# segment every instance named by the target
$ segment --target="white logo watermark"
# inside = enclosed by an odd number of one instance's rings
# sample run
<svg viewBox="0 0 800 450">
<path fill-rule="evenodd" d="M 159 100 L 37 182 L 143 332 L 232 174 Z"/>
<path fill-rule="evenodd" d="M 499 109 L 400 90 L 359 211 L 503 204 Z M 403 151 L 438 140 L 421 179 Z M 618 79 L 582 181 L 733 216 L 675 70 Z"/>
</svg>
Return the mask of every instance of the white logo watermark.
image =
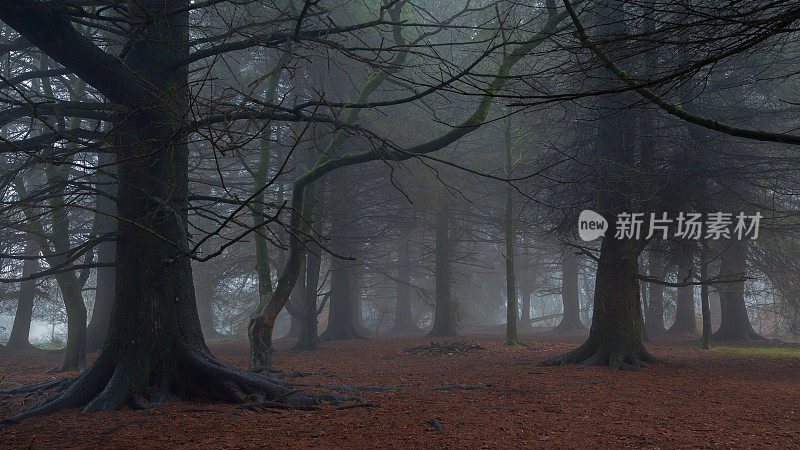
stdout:
<svg viewBox="0 0 800 450">
<path fill-rule="evenodd" d="M 754 240 L 758 238 L 761 215 L 758 211 L 752 215 L 746 215 L 743 211 L 735 216 L 731 213 L 718 212 L 705 214 L 680 212 L 676 218 L 669 218 L 666 212 L 660 214 L 650 213 L 649 220 L 645 220 L 645 213 L 621 213 L 617 215 L 614 239 L 640 239 L 643 234 L 643 228 L 647 224 L 645 240 L 659 236 L 663 239 L 674 237 L 684 239 L 708 239 L 715 240 L 723 238 L 728 239 L 734 237 L 740 240 L 747 238 Z M 580 213 L 578 224 L 579 237 L 584 241 L 591 241 L 605 235 L 608 225 L 607 221 L 599 214 L 590 210 L 585 210 Z"/>
</svg>

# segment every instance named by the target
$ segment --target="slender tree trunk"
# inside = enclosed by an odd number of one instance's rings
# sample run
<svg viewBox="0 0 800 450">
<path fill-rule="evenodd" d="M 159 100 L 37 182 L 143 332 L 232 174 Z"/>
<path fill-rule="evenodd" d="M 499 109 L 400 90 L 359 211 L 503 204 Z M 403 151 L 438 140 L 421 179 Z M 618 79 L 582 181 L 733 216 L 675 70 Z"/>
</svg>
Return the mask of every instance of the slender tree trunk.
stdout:
<svg viewBox="0 0 800 450">
<path fill-rule="evenodd" d="M 449 209 L 443 203 L 437 210 L 435 216 L 435 306 L 433 327 L 429 333 L 430 336 L 453 336 L 457 335 L 456 326 L 456 312 L 451 293 L 451 245 L 449 233 L 450 229 Z"/>
<path fill-rule="evenodd" d="M 560 333 L 586 329 L 580 318 L 580 309 L 578 279 L 578 262 L 577 257 L 572 249 L 567 249 L 564 253 L 562 261 L 562 290 L 563 314 L 562 319 L 558 326 L 553 330 Z"/>
<path fill-rule="evenodd" d="M 647 329 L 648 336 L 652 338 L 664 334 L 666 330 L 664 323 L 664 298 L 663 300 L 664 287 L 662 284 L 654 283 L 650 283 L 649 288 L 649 297 L 646 312 L 645 325 Z M 652 251 L 648 253 L 649 261 L 649 276 L 663 281 L 666 273 L 662 258 L 658 253 Z"/>
<path fill-rule="evenodd" d="M 755 332 L 749 320 L 744 297 L 744 281 L 722 284 L 718 287 L 720 297 L 721 315 L 721 322 L 719 328 L 713 335 L 713 339 L 719 341 L 743 341 L 760 340 L 764 338 Z M 737 240 L 730 240 L 721 244 L 720 273 L 720 278 L 727 279 L 743 278 L 746 274 L 747 245 L 745 241 Z"/>
<path fill-rule="evenodd" d="M 531 291 L 528 287 L 524 286 L 520 286 L 521 295 L 522 299 L 522 312 L 521 316 L 520 323 L 524 329 L 529 329 L 531 325 Z"/>
<path fill-rule="evenodd" d="M 399 333 L 419 332 L 419 329 L 413 319 L 411 307 L 411 284 L 410 269 L 411 263 L 410 258 L 409 243 L 407 239 L 403 238 L 398 241 L 398 272 L 396 284 L 397 297 L 393 331 Z"/>
<path fill-rule="evenodd" d="M 36 280 L 28 280 L 20 283 L 18 298 L 18 303 L 10 336 L 5 348 L 17 350 L 33 350 L 35 347 L 31 345 L 29 339 L 36 288 Z M 23 264 L 22 278 L 30 276 L 38 271 L 40 266 L 38 259 L 26 259 Z M 39 247 L 35 239 L 29 238 L 25 250 L 25 255 L 29 257 L 38 257 Z"/>
<path fill-rule="evenodd" d="M 710 349 L 712 346 L 712 333 L 711 314 L 709 300 L 709 287 L 707 283 L 708 277 L 709 254 L 707 241 L 703 240 L 701 245 L 700 268 L 701 288 L 702 327 L 702 349 Z"/>
<path fill-rule="evenodd" d="M 514 265 L 514 249 L 516 242 L 513 220 L 513 188 L 510 183 L 505 185 L 506 195 L 504 224 L 505 238 L 506 294 L 506 333 L 504 345 L 515 346 L 522 345 L 517 334 L 518 304 Z M 506 172 L 508 179 L 513 177 L 512 145 L 511 140 L 511 120 L 507 117 L 505 129 L 505 144 Z"/>
</svg>

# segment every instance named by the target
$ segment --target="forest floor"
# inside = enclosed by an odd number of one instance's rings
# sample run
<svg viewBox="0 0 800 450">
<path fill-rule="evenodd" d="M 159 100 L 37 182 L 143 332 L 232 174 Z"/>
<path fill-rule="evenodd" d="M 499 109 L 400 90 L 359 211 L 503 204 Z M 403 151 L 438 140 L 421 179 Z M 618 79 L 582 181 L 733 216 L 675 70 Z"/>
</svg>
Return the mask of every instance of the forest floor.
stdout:
<svg viewBox="0 0 800 450">
<path fill-rule="evenodd" d="M 429 345 L 433 339 L 422 336 L 383 336 L 376 339 L 323 343 L 318 351 L 292 351 L 292 340 L 278 341 L 275 362 L 281 370 L 316 371 L 315 375 L 294 379 L 299 382 L 330 385 L 396 386 L 404 390 L 357 393 L 380 407 L 341 409 L 329 404 L 318 411 L 255 412 L 220 403 L 175 402 L 150 410 L 81 415 L 77 409 L 30 419 L 0 432 L 0 447 L 123 447 L 140 446 L 166 448 L 177 447 L 492 447 L 779 447 L 800 446 L 800 351 L 751 351 L 741 344 L 701 351 L 697 340 L 648 343 L 648 349 L 668 363 L 651 365 L 643 372 L 611 371 L 607 368 L 578 366 L 539 367 L 535 364 L 544 358 L 573 348 L 582 338 L 530 333 L 521 335 L 529 347 L 502 347 L 502 336 L 467 334 L 455 338 L 434 340 L 440 343 L 464 342 L 484 347 L 445 353 L 427 350 L 411 352 L 409 347 Z M 41 373 L 58 361 L 59 355 L 11 354 L 0 361 L 0 389 L 53 378 Z M 249 351 L 245 341 L 211 341 L 210 348 L 225 362 L 244 369 Z M 9 417 L 34 400 L 17 395 L 0 401 L 0 417 Z"/>
</svg>

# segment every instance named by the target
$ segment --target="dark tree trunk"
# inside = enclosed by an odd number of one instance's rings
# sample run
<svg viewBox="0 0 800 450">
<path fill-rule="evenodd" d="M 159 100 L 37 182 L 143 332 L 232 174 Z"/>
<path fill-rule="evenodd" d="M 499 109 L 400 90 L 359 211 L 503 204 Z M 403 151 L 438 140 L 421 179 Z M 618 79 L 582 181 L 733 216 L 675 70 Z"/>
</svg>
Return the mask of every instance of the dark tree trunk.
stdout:
<svg viewBox="0 0 800 450">
<path fill-rule="evenodd" d="M 145 108 L 131 108 L 137 112 L 129 115 L 119 127 L 121 139 L 119 171 L 120 177 L 118 200 L 119 232 L 117 246 L 116 294 L 111 316 L 108 339 L 95 363 L 57 395 L 52 396 L 36 407 L 11 419 L 15 421 L 34 415 L 82 406 L 85 412 L 117 410 L 127 405 L 145 407 L 145 400 L 161 401 L 173 395 L 183 398 L 206 398 L 242 402 L 250 395 L 306 406 L 321 399 L 273 382 L 264 377 L 229 368 L 214 357 L 205 345 L 197 312 L 190 260 L 182 253 L 188 249 L 187 216 L 188 196 L 188 155 L 187 136 L 182 127 L 189 103 L 186 68 L 176 68 L 173 63 L 188 55 L 188 1 L 141 0 L 128 3 L 130 16 L 141 22 L 125 56 L 125 65 L 145 79 L 128 81 L 157 91 L 160 95 L 150 97 Z M 36 32 L 26 36 L 35 39 Z"/>
<path fill-rule="evenodd" d="M 531 290 L 526 286 L 520 286 L 521 295 L 522 299 L 521 298 L 522 309 L 520 323 L 523 329 L 529 329 L 531 325 Z"/>
<path fill-rule="evenodd" d="M 670 333 L 678 333 L 697 334 L 694 294 L 694 285 L 682 286 L 677 288 L 675 321 L 668 331 Z M 692 281 L 694 273 L 693 260 L 690 254 L 678 264 L 678 282 Z"/>
<path fill-rule="evenodd" d="M 554 331 L 559 333 L 580 330 L 586 329 L 581 321 L 580 316 L 579 290 L 578 283 L 578 262 L 577 257 L 571 249 L 567 249 L 564 253 L 562 264 L 562 290 L 563 314 L 562 319 L 558 326 L 554 328 Z"/>
<path fill-rule="evenodd" d="M 435 215 L 435 306 L 433 327 L 429 333 L 430 336 L 453 336 L 457 335 L 456 324 L 456 312 L 451 293 L 451 245 L 449 231 L 449 209 L 441 204 Z"/>
<path fill-rule="evenodd" d="M 703 240 L 702 243 L 700 259 L 700 278 L 703 283 L 701 287 L 702 329 L 702 349 L 710 349 L 712 346 L 712 335 L 711 314 L 709 300 L 709 287 L 707 283 L 708 277 L 709 253 L 707 240 Z"/>
<path fill-rule="evenodd" d="M 318 331 L 318 310 L 317 303 L 322 250 L 319 246 L 311 244 L 306 251 L 307 255 L 303 277 L 296 289 L 302 289 L 303 299 L 301 328 L 295 348 L 302 350 L 312 350 L 317 348 L 319 340 Z M 325 216 L 325 211 L 315 208 L 318 197 L 324 192 L 319 182 L 306 188 L 314 192 L 314 200 L 310 206 L 315 210 L 310 221 L 310 226 L 316 223 L 318 218 Z M 309 166 L 313 165 L 313 161 L 309 161 Z"/>
<path fill-rule="evenodd" d="M 595 285 L 593 321 L 587 341 L 575 350 L 544 362 L 547 366 L 569 363 L 585 363 L 591 365 L 608 365 L 614 368 L 638 368 L 641 362 L 653 359 L 641 343 L 641 315 L 637 274 L 638 270 L 638 243 L 630 240 L 620 240 L 612 238 L 603 238 Z M 614 229 L 612 222 L 610 229 Z"/>
<path fill-rule="evenodd" d="M 744 280 L 731 283 L 726 283 L 718 286 L 721 311 L 721 322 L 719 328 L 713 335 L 713 339 L 719 341 L 748 341 L 765 339 L 754 331 L 748 317 L 744 296 Z M 745 241 L 737 240 L 730 240 L 720 245 L 721 249 L 720 264 L 720 279 L 742 279 L 746 274 L 747 245 Z"/>
<path fill-rule="evenodd" d="M 649 283 L 649 297 L 645 317 L 645 325 L 649 337 L 652 338 L 664 334 L 666 330 L 664 323 L 664 306 L 663 301 L 664 285 L 656 283 Z M 649 257 L 649 277 L 664 281 L 666 273 L 662 257 L 656 252 L 650 251 L 648 255 Z"/>
<path fill-rule="evenodd" d="M 300 332 L 295 347 L 296 349 L 305 350 L 312 350 L 318 348 L 319 337 L 317 331 L 318 324 L 317 319 L 317 293 L 319 282 L 319 274 L 321 262 L 320 249 L 316 247 L 308 251 L 306 263 L 306 270 L 303 278 L 295 289 L 303 288 L 303 315 Z"/>
<path fill-rule="evenodd" d="M 563 355 L 547 360 L 543 364 L 585 363 L 592 365 L 608 365 L 612 368 L 638 368 L 641 362 L 653 359 L 642 345 L 642 324 L 640 294 L 638 279 L 638 257 L 641 251 L 641 241 L 615 236 L 618 213 L 635 211 L 632 197 L 626 193 L 630 172 L 636 163 L 636 151 L 630 139 L 632 126 L 636 123 L 636 118 L 631 116 L 625 96 L 600 96 L 597 110 L 599 127 L 596 147 L 595 170 L 603 175 L 597 178 L 597 211 L 607 219 L 609 232 L 602 239 L 595 282 L 593 318 L 588 338 L 580 347 Z M 597 8 L 598 32 L 604 36 L 620 36 L 625 33 L 620 16 L 625 13 L 619 1 L 604 2 Z M 601 88 L 615 85 L 607 73 L 598 73 Z"/>
<path fill-rule="evenodd" d="M 290 327 L 285 337 L 290 338 L 296 338 L 300 336 L 302 325 L 302 318 L 300 315 L 302 312 L 304 307 L 303 305 L 304 301 L 303 296 L 303 283 L 301 278 L 290 296 L 289 303 L 287 306 L 287 313 L 289 307 L 293 311 L 289 313 Z"/>
<path fill-rule="evenodd" d="M 411 285 L 410 268 L 411 264 L 410 257 L 409 244 L 407 239 L 403 238 L 398 245 L 398 272 L 396 285 L 397 298 L 394 319 L 394 324 L 393 331 L 397 333 L 414 333 L 420 331 L 413 319 L 411 305 Z"/>
<path fill-rule="evenodd" d="M 357 295 L 356 262 L 332 256 L 331 267 L 331 294 L 329 308 L 329 316 L 327 329 L 319 338 L 324 341 L 353 339 L 364 338 L 359 325 L 360 303 Z M 354 215 L 349 178 L 349 171 L 345 170 L 330 177 L 330 204 L 331 230 L 330 234 L 331 246 L 336 254 L 343 256 L 351 256 L 353 252 L 352 246 L 353 220 Z"/>
<path fill-rule="evenodd" d="M 209 272 L 213 263 L 209 262 L 195 264 L 193 267 L 196 274 L 195 278 L 195 289 L 198 315 L 203 335 L 205 339 L 213 339 L 220 338 L 224 335 L 215 330 L 213 309 L 214 303 L 214 296 L 216 288 L 216 281 Z"/>
<path fill-rule="evenodd" d="M 331 294 L 329 306 L 329 321 L 326 331 L 319 337 L 323 341 L 357 339 L 364 338 L 356 318 L 355 304 L 356 296 L 354 290 L 354 271 L 353 262 L 333 256 L 331 264 Z"/>
<path fill-rule="evenodd" d="M 87 327 L 87 351 L 92 352 L 101 349 L 106 339 L 115 290 L 115 267 L 99 267 L 96 274 L 97 284 L 96 282 L 95 300 L 90 322 Z M 115 176 L 106 172 L 110 170 L 110 165 L 98 179 L 97 189 L 107 195 L 96 195 L 96 209 L 104 214 L 96 214 L 95 219 L 98 233 L 111 233 L 116 231 L 117 227 L 116 220 L 112 217 L 117 214 L 116 203 L 113 199 L 117 193 Z M 112 239 L 99 244 L 97 248 L 97 259 L 99 263 L 115 263 L 116 244 Z M 102 164 L 113 164 L 113 159 L 109 153 L 101 153 L 98 160 Z"/>
<path fill-rule="evenodd" d="M 9 340 L 5 348 L 17 350 L 32 350 L 36 348 L 29 341 L 29 336 L 30 332 L 33 308 L 36 290 L 36 280 L 28 280 L 20 283 L 18 298 L 18 304 Z M 39 263 L 38 259 L 26 259 L 23 264 L 22 278 L 30 276 L 39 270 Z M 34 239 L 29 239 L 26 245 L 25 251 L 25 255 L 29 257 L 38 257 L 39 247 Z"/>
</svg>

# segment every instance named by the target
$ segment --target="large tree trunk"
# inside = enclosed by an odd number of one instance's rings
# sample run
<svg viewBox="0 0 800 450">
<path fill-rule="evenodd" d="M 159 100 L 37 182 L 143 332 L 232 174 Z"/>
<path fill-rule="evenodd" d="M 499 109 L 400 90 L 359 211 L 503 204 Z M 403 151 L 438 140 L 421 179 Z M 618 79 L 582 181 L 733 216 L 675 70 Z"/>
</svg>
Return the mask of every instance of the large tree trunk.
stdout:
<svg viewBox="0 0 800 450">
<path fill-rule="evenodd" d="M 713 339 L 719 341 L 744 341 L 759 340 L 764 339 L 754 331 L 748 317 L 744 296 L 744 281 L 731 282 L 718 285 L 721 311 L 721 323 L 718 329 L 713 335 Z M 745 241 L 737 240 L 731 240 L 720 244 L 721 251 L 720 262 L 720 279 L 742 279 L 746 274 L 747 245 Z"/>
<path fill-rule="evenodd" d="M 411 263 L 410 258 L 409 243 L 407 239 L 403 238 L 398 243 L 398 272 L 396 284 L 397 297 L 395 310 L 393 331 L 397 333 L 411 333 L 420 331 L 413 319 L 411 305 L 411 284 L 410 269 Z"/>
<path fill-rule="evenodd" d="M 320 397 L 301 393 L 260 376 L 229 368 L 214 357 L 205 345 L 197 313 L 190 261 L 184 254 L 188 247 L 187 221 L 188 167 L 187 134 L 181 128 L 189 105 L 186 68 L 176 69 L 172 63 L 188 55 L 188 1 L 139 0 L 128 4 L 130 14 L 142 21 L 125 56 L 125 64 L 145 79 L 140 84 L 157 90 L 161 95 L 120 124 L 122 158 L 118 168 L 120 179 L 118 199 L 119 233 L 117 244 L 116 294 L 107 338 L 102 352 L 92 366 L 64 388 L 59 395 L 52 396 L 32 410 L 14 417 L 14 421 L 33 415 L 82 406 L 85 412 L 120 409 L 126 405 L 145 407 L 144 400 L 160 401 L 173 395 L 183 398 L 211 398 L 241 402 L 249 395 L 303 405 L 318 401 Z"/>
<path fill-rule="evenodd" d="M 31 350 L 36 349 L 29 340 L 33 308 L 36 290 L 36 279 L 21 282 L 18 295 L 18 302 L 11 333 L 5 348 L 19 350 Z M 30 238 L 26 244 L 25 255 L 32 258 L 24 261 L 23 266 L 22 277 L 24 278 L 32 275 L 40 269 L 38 258 L 39 247 L 35 239 Z"/>
<path fill-rule="evenodd" d="M 96 275 L 96 283 L 95 300 L 90 322 L 87 327 L 87 351 L 92 352 L 101 349 L 106 339 L 114 297 L 116 273 L 114 267 L 98 267 Z M 101 212 L 95 215 L 95 226 L 100 234 L 111 233 L 115 232 L 117 228 L 116 220 L 112 217 L 116 214 L 116 202 L 112 199 L 117 195 L 116 177 L 108 173 L 111 166 L 105 169 L 98 179 L 97 190 L 103 193 L 96 196 L 96 209 Z M 114 240 L 108 240 L 99 244 L 97 248 L 97 262 L 102 263 L 115 263 L 116 245 Z M 111 164 L 114 162 L 109 153 L 101 153 L 98 160 L 102 164 Z"/>
<path fill-rule="evenodd" d="M 632 199 L 627 190 L 630 173 L 636 163 L 635 144 L 630 141 L 631 131 L 637 119 L 629 113 L 629 103 L 620 96 L 604 96 L 599 98 L 597 111 L 599 127 L 596 148 L 595 171 L 603 175 L 596 178 L 598 211 L 609 223 L 608 231 L 602 239 L 595 282 L 593 320 L 587 340 L 577 349 L 544 362 L 544 364 L 586 363 L 593 365 L 608 365 L 612 368 L 638 368 L 641 362 L 652 358 L 642 344 L 642 328 L 640 293 L 638 279 L 638 260 L 642 244 L 637 238 L 615 237 L 618 213 L 635 211 Z M 625 33 L 620 16 L 625 13 L 620 1 L 603 2 L 597 10 L 598 31 L 603 37 L 620 36 Z M 601 89 L 615 85 L 605 73 L 598 73 Z"/>
<path fill-rule="evenodd" d="M 554 331 L 560 333 L 586 329 L 580 318 L 580 310 L 578 280 L 578 262 L 577 257 L 572 249 L 567 249 L 564 253 L 562 261 L 562 287 L 561 291 L 563 306 L 563 314 L 562 319 L 558 326 L 554 328 Z"/>
<path fill-rule="evenodd" d="M 677 288 L 675 321 L 668 331 L 670 333 L 680 333 L 697 334 L 694 294 L 694 285 L 689 286 L 681 286 Z M 694 273 L 693 259 L 690 253 L 678 263 L 678 282 L 692 281 Z"/>
<path fill-rule="evenodd" d="M 329 316 L 327 330 L 320 336 L 320 340 L 343 340 L 364 338 L 359 325 L 360 305 L 357 290 L 357 274 L 356 261 L 346 260 L 336 256 L 351 256 L 353 252 L 353 237 L 354 211 L 352 201 L 352 188 L 349 178 L 349 170 L 344 170 L 333 175 L 330 180 L 329 208 L 331 220 L 331 229 L 330 234 L 331 246 L 337 255 L 332 255 L 331 268 L 331 294 L 329 306 Z"/>
<path fill-rule="evenodd" d="M 430 336 L 453 336 L 457 335 L 456 324 L 456 315 L 455 306 L 451 294 L 451 245 L 449 233 L 449 210 L 446 205 L 441 204 L 437 210 L 435 216 L 435 306 L 433 327 L 429 333 Z"/>
<path fill-rule="evenodd" d="M 649 295 L 645 317 L 645 326 L 647 330 L 647 334 L 651 338 L 664 334 L 666 330 L 664 323 L 664 285 L 657 283 L 649 283 Z M 649 261 L 649 277 L 664 281 L 666 272 L 662 258 L 657 252 L 653 251 L 648 253 Z"/>
<path fill-rule="evenodd" d="M 642 362 L 653 359 L 644 348 L 641 339 L 641 314 L 637 274 L 638 270 L 638 242 L 627 240 L 620 240 L 612 238 L 603 238 L 596 277 L 594 301 L 594 315 L 588 339 L 578 348 L 563 355 L 547 360 L 542 364 L 555 365 L 570 363 L 585 363 L 591 365 L 608 365 L 614 368 L 638 368 Z M 614 229 L 612 221 L 610 229 Z"/>
</svg>

